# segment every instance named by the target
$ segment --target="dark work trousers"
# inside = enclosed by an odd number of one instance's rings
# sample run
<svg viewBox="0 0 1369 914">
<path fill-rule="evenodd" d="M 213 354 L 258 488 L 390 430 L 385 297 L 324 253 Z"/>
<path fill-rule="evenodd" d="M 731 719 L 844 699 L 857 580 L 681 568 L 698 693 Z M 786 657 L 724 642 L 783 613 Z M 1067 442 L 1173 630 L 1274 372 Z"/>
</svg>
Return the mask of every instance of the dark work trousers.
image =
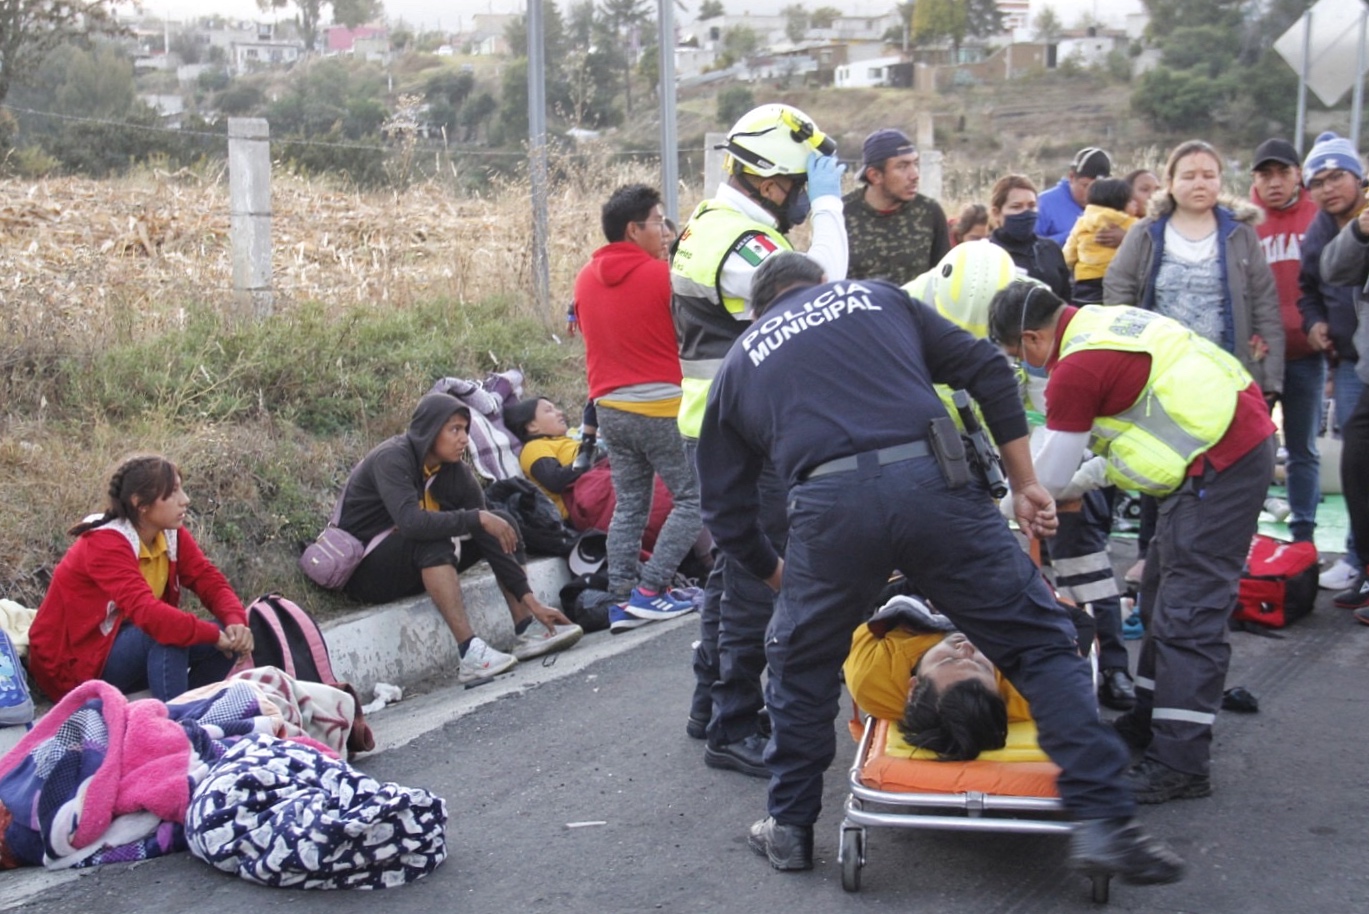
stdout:
<svg viewBox="0 0 1369 914">
<path fill-rule="evenodd" d="M 1137 534 L 1137 549 L 1138 559 L 1144 560 L 1147 556 L 1150 543 L 1154 535 L 1158 519 L 1158 500 L 1152 496 L 1146 495 L 1139 495 L 1140 513 L 1139 526 Z"/>
<path fill-rule="evenodd" d="M 1157 527 L 1147 556 L 1140 597 L 1145 633 L 1135 676 L 1137 704 L 1131 715 L 1154 734 L 1146 756 L 1181 772 L 1196 775 L 1208 775 L 1213 724 L 1221 702 L 1230 655 L 1228 620 L 1236 601 L 1239 581 L 1275 464 L 1273 436 L 1221 472 L 1208 468 L 1202 476 L 1189 477 L 1176 491 L 1160 499 Z"/>
<path fill-rule="evenodd" d="M 782 586 L 766 642 L 769 677 L 765 693 L 774 731 L 764 757 L 771 774 L 768 809 L 778 822 L 795 825 L 814 824 L 821 808 L 823 775 L 836 753 L 834 721 L 840 698 L 839 672 L 853 633 L 894 568 L 902 569 L 919 593 L 928 597 L 1007 677 L 1030 703 L 1042 748 L 1062 769 L 1057 783 L 1068 812 L 1077 819 L 1131 816 L 1135 805 L 1122 779 L 1129 755 L 1116 733 L 1099 720 L 1088 662 L 1077 654 L 1075 628 L 1042 576 L 1018 544 L 981 482 L 950 491 L 934 458 L 926 457 L 819 477 L 795 486 L 789 496 L 790 533 Z"/>
<path fill-rule="evenodd" d="M 366 603 L 383 603 L 423 593 L 422 569 L 453 563 L 460 573 L 484 558 L 489 563 L 499 583 L 520 599 L 530 591 L 523 565 L 526 561 L 521 534 L 515 553 L 504 553 L 495 537 L 481 528 L 461 543 L 459 559 L 452 540 L 448 538 L 433 540 L 413 540 L 402 537 L 397 531 L 390 534 L 363 560 L 345 586 L 344 591 L 353 598 Z M 492 511 L 518 529 L 517 521 L 504 511 Z"/>
<path fill-rule="evenodd" d="M 1341 483 L 1352 534 L 1361 558 L 1369 554 L 1369 386 L 1361 392 L 1353 411 L 1342 427 Z"/>
<path fill-rule="evenodd" d="M 766 665 L 765 633 L 774 609 L 774 590 L 720 551 L 714 550 L 714 565 L 705 588 L 705 598 L 700 611 L 700 640 L 693 657 L 696 683 L 691 713 L 702 712 L 711 698 L 711 713 L 706 735 L 711 746 L 719 746 L 745 739 L 757 731 L 757 715 L 765 703 L 760 681 Z M 778 553 L 784 555 L 787 535 L 784 485 L 767 460 L 758 483 L 761 527 Z M 686 449 L 693 462 L 697 448 L 697 441 L 686 438 Z"/>
<path fill-rule="evenodd" d="M 1079 511 L 1059 511 L 1059 528 L 1056 536 L 1046 541 L 1059 592 L 1081 607 L 1088 605 L 1092 607 L 1098 637 L 1100 669 L 1129 669 L 1129 657 L 1122 637 L 1120 591 L 1107 549 L 1111 520 L 1111 507 L 1106 493 L 1100 489 L 1084 494 Z"/>
</svg>

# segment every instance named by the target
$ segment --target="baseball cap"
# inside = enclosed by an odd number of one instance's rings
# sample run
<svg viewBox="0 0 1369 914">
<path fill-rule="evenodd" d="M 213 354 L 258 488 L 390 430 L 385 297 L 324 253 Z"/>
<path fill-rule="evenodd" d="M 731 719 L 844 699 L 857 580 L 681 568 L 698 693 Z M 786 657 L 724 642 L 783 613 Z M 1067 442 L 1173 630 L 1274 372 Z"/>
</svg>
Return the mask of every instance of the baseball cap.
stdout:
<svg viewBox="0 0 1369 914">
<path fill-rule="evenodd" d="M 1094 147 L 1087 147 L 1078 151 L 1070 166 L 1076 176 L 1086 178 L 1096 178 L 1111 177 L 1112 162 L 1107 152 L 1100 148 Z"/>
<path fill-rule="evenodd" d="M 1289 141 L 1281 138 L 1272 138 L 1264 141 L 1256 149 L 1252 163 L 1252 171 L 1257 169 L 1262 165 L 1271 161 L 1298 169 L 1301 165 L 1297 151 Z"/>
<path fill-rule="evenodd" d="M 863 166 L 867 167 L 903 155 L 916 152 L 916 147 L 906 134 L 896 129 L 884 128 L 871 133 L 864 142 L 863 151 Z"/>
</svg>

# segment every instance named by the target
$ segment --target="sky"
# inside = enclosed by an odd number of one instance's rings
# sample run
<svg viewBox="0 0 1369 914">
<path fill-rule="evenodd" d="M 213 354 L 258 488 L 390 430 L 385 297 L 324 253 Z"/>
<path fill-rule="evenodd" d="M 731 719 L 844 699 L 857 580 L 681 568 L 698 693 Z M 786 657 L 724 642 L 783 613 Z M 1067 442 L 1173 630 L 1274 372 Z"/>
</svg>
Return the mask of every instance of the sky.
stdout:
<svg viewBox="0 0 1369 914">
<path fill-rule="evenodd" d="M 493 12 L 500 13 L 526 11 L 525 0 L 382 0 L 386 16 L 392 21 L 401 17 L 412 26 L 457 31 L 462 19 L 476 13 Z M 164 15 L 174 18 L 216 14 L 247 19 L 272 18 L 277 15 L 293 18 L 294 8 L 290 5 L 278 13 L 262 15 L 254 0 L 141 0 L 145 12 Z M 896 0 L 812 0 L 811 7 L 830 5 L 855 14 L 879 15 L 891 9 Z M 739 12 L 747 10 L 754 14 L 773 14 L 793 0 L 723 0 L 725 8 Z M 685 0 L 686 8 L 697 10 L 699 0 Z M 563 11 L 569 0 L 557 0 Z"/>
</svg>

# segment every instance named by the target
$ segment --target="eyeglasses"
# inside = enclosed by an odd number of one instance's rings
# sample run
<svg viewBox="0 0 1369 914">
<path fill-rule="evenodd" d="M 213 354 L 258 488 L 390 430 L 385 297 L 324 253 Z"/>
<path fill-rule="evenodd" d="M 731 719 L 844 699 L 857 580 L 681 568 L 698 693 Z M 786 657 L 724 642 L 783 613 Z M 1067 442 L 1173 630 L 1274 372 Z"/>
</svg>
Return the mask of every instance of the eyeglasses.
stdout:
<svg viewBox="0 0 1369 914">
<path fill-rule="evenodd" d="M 1307 186 L 1310 191 L 1316 191 L 1328 184 L 1339 182 L 1347 176 L 1353 174 L 1343 169 L 1335 169 L 1320 177 L 1314 178 L 1307 183 Z"/>
<path fill-rule="evenodd" d="M 674 234 L 674 229 L 671 223 L 663 219 L 654 219 L 652 220 L 634 220 L 634 224 L 644 227 L 651 226 L 660 228 L 663 233 Z"/>
</svg>

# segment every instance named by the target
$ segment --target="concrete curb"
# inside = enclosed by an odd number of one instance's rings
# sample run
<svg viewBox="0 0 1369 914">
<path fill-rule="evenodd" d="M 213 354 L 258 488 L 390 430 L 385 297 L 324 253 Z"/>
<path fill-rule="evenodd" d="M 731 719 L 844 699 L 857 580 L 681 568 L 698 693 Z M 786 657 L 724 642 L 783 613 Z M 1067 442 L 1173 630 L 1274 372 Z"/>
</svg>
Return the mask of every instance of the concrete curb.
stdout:
<svg viewBox="0 0 1369 914">
<path fill-rule="evenodd" d="M 423 680 L 456 670 L 459 659 L 458 647 L 437 609 L 426 595 L 370 608 L 361 612 L 321 624 L 337 679 L 352 684 L 365 702 L 371 700 L 376 682 L 386 682 L 407 688 Z M 483 564 L 463 574 L 461 580 L 468 618 L 478 635 L 500 650 L 511 650 L 515 636 L 511 616 L 492 572 Z M 559 590 L 571 577 L 566 562 L 560 558 L 536 558 L 527 564 L 529 583 L 537 597 L 549 606 L 560 607 Z M 0 727 L 0 756 L 21 741 L 28 727 Z"/>
<path fill-rule="evenodd" d="M 369 700 L 378 681 L 406 687 L 444 672 L 455 672 L 459 659 L 456 641 L 432 602 L 426 595 L 379 606 L 321 625 L 337 679 L 352 684 L 364 700 Z M 484 564 L 461 575 L 461 584 L 469 620 L 478 635 L 499 650 L 511 650 L 515 636 L 511 616 L 492 572 Z M 531 588 L 542 602 L 559 609 L 559 590 L 571 579 L 566 562 L 558 557 L 531 560 L 526 567 Z"/>
</svg>

